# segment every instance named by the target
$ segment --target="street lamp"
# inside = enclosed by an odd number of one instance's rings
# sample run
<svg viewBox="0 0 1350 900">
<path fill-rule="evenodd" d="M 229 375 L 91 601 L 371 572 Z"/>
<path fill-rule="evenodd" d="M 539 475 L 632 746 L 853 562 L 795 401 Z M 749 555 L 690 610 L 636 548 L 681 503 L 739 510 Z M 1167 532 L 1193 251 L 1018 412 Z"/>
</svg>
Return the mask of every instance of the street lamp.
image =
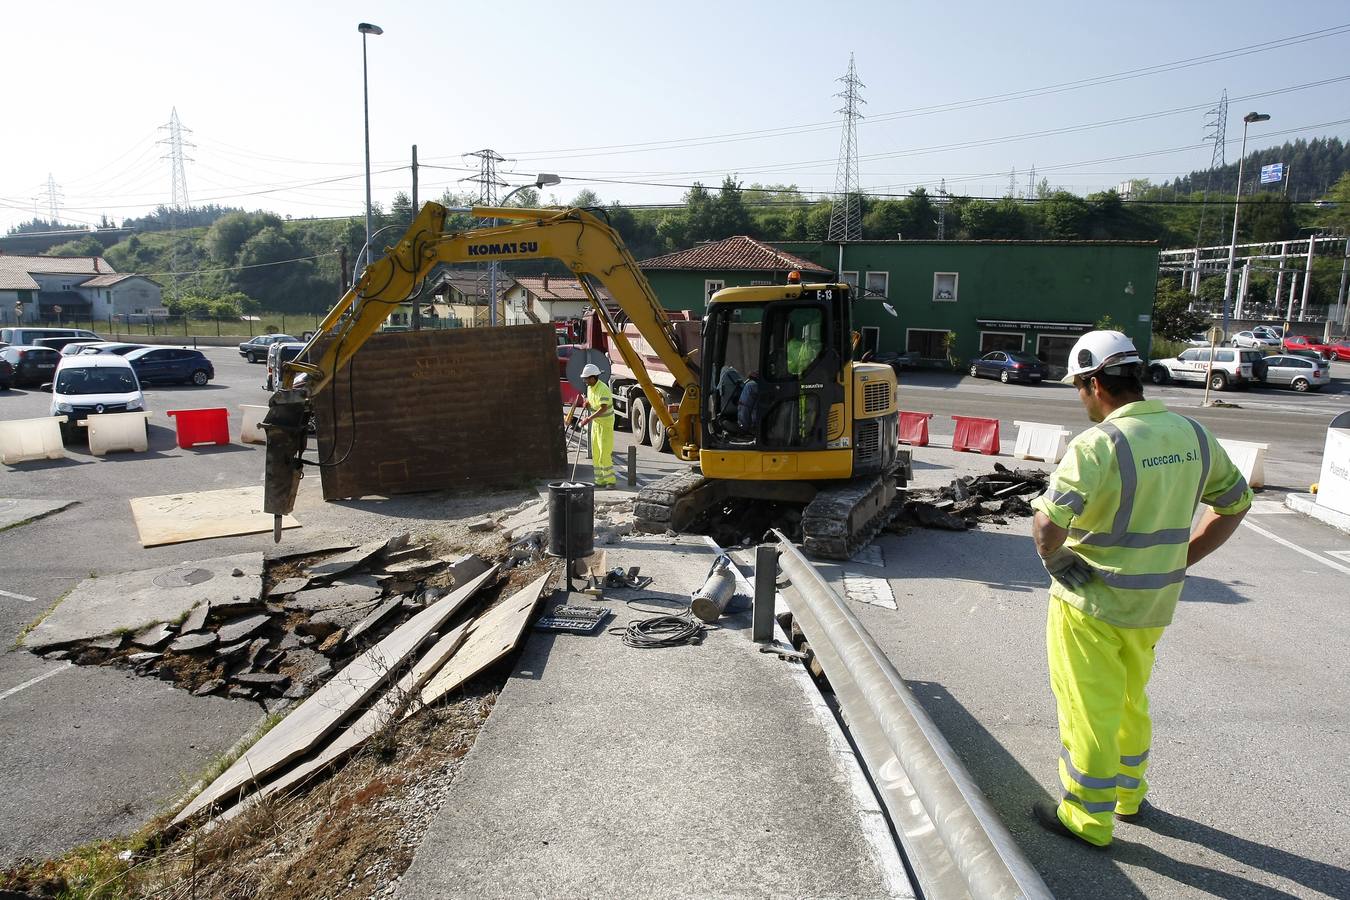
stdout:
<svg viewBox="0 0 1350 900">
<path fill-rule="evenodd" d="M 364 134 L 365 149 L 366 235 L 366 243 L 364 260 L 358 260 L 362 271 L 368 265 L 372 232 L 371 169 L 370 154 L 370 138 L 366 39 L 367 35 L 380 35 L 384 32 L 379 26 L 364 22 L 357 25 L 362 37 L 363 82 Z"/>
<path fill-rule="evenodd" d="M 1231 295 L 1239 217 L 1243 167 L 1248 126 L 1253 123 L 1268 121 L 1271 117 L 1267 114 L 1250 112 L 1243 117 L 1244 128 L 1241 154 L 1239 160 L 1237 192 L 1236 196 L 1232 234 L 1226 273 L 1223 303 L 1223 330 L 1226 339 L 1228 333 Z"/>
<path fill-rule="evenodd" d="M 533 183 L 519 186 L 511 191 L 498 202 L 498 206 L 503 206 L 517 193 L 528 188 L 541 189 L 546 186 L 559 184 L 561 179 L 558 175 L 550 173 L 540 173 Z M 497 281 L 498 263 L 494 260 L 489 265 L 489 325 L 494 327 L 497 323 Z M 498 223 L 498 219 L 494 217 L 489 224 L 494 228 Z"/>
</svg>

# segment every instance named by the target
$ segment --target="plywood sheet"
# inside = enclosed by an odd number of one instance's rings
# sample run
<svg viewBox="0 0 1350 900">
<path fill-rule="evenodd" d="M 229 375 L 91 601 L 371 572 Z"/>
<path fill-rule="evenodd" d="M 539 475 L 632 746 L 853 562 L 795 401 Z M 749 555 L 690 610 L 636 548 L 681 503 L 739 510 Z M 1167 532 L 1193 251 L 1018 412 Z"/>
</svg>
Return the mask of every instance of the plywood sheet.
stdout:
<svg viewBox="0 0 1350 900">
<path fill-rule="evenodd" d="M 315 404 L 319 457 L 342 460 L 320 470 L 325 500 L 490 485 L 516 485 L 526 480 L 553 477 L 566 470 L 555 336 L 547 324 L 378 334 L 371 337 L 329 385 L 333 401 Z"/>
<path fill-rule="evenodd" d="M 473 620 L 460 625 L 443 637 L 415 663 L 411 670 L 402 676 L 394 687 L 390 689 L 350 726 L 312 758 L 301 763 L 259 789 L 243 801 L 219 815 L 216 822 L 228 821 L 263 799 L 305 782 L 309 777 L 357 748 L 382 728 L 387 726 L 403 701 L 421 687 L 463 644 Z"/>
<path fill-rule="evenodd" d="M 476 620 L 465 643 L 440 672 L 422 688 L 421 704 L 428 705 L 458 687 L 480 671 L 503 657 L 515 647 L 551 575 L 545 574 Z"/>
<path fill-rule="evenodd" d="M 252 784 L 260 782 L 289 762 L 309 752 L 330 733 L 356 708 L 387 682 L 429 635 L 439 630 L 478 589 L 496 575 L 496 566 L 410 619 L 379 643 L 354 659 L 271 730 L 186 806 L 174 820 L 175 826 L 217 802 L 232 803 Z"/>
<path fill-rule="evenodd" d="M 269 532 L 273 529 L 273 516 L 263 512 L 263 487 L 259 486 L 134 498 L 129 501 L 142 545 L 148 547 L 219 537 Z M 283 518 L 283 528 L 298 528 L 301 524 L 289 515 Z"/>
</svg>

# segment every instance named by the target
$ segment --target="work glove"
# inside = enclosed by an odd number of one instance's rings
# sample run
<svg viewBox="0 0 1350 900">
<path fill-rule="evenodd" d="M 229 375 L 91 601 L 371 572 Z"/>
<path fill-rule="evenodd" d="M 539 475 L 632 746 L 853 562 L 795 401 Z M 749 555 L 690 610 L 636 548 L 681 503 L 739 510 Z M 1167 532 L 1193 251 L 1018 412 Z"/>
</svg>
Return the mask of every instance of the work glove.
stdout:
<svg viewBox="0 0 1350 900">
<path fill-rule="evenodd" d="M 1087 583 L 1093 577 L 1093 568 L 1069 548 L 1061 546 L 1048 555 L 1042 558 L 1043 565 L 1051 577 L 1067 587 L 1076 589 Z"/>
</svg>

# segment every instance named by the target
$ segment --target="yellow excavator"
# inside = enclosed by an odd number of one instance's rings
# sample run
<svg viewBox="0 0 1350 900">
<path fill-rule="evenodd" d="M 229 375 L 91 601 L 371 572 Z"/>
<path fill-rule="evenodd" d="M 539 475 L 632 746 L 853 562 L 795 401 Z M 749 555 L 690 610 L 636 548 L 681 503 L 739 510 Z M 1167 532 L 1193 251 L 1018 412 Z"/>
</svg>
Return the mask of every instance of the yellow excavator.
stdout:
<svg viewBox="0 0 1350 900">
<path fill-rule="evenodd" d="M 789 284 L 722 289 L 710 298 L 699 347 L 683 349 L 668 316 L 617 232 L 600 216 L 586 209 L 450 208 L 428 202 L 399 241 L 369 267 L 328 314 L 302 352 L 284 365 L 263 426 L 267 436 L 264 510 L 279 518 L 293 510 L 315 399 L 399 304 L 418 295 L 425 278 L 439 265 L 550 258 L 559 260 L 575 273 L 603 326 L 667 431 L 675 456 L 695 466 L 643 488 L 634 504 L 637 529 L 650 532 L 681 531 L 719 515 L 733 515 L 758 506 L 791 512 L 807 552 L 826 558 L 847 558 L 889 520 L 909 473 L 909 451 L 898 447 L 896 377 L 890 366 L 853 361 L 852 290 L 848 284 Z M 676 405 L 649 378 L 641 355 L 625 337 L 623 320 L 637 330 L 683 392 Z M 445 234 L 444 225 L 450 212 L 466 212 L 479 219 L 513 221 L 506 225 Z M 595 289 L 597 282 L 610 293 L 608 306 Z"/>
</svg>

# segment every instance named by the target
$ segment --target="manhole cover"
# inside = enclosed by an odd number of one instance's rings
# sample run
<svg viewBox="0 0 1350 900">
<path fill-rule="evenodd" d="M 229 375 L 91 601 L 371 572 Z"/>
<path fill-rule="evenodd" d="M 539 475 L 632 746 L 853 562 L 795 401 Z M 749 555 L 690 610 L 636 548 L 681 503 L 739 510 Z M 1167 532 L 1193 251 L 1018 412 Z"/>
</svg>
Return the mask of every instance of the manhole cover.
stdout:
<svg viewBox="0 0 1350 900">
<path fill-rule="evenodd" d="M 215 576 L 211 571 L 201 568 L 190 568 L 186 567 L 156 576 L 152 581 L 156 586 L 168 588 L 179 587 L 185 587 L 200 584 L 209 580 Z"/>
</svg>

